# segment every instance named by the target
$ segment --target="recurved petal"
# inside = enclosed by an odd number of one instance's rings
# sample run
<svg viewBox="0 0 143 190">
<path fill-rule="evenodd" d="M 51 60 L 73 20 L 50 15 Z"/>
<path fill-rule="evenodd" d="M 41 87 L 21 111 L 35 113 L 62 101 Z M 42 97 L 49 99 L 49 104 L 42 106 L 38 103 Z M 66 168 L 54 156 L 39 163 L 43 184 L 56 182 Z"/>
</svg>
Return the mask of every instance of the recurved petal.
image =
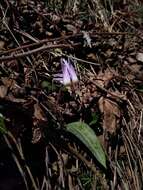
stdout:
<svg viewBox="0 0 143 190">
<path fill-rule="evenodd" d="M 68 72 L 69 74 L 70 81 L 74 82 L 72 83 L 78 82 L 78 77 L 77 76 L 74 68 L 70 61 L 66 61 L 65 59 L 61 59 L 61 61 L 62 67 L 67 71 L 64 73 Z"/>
</svg>

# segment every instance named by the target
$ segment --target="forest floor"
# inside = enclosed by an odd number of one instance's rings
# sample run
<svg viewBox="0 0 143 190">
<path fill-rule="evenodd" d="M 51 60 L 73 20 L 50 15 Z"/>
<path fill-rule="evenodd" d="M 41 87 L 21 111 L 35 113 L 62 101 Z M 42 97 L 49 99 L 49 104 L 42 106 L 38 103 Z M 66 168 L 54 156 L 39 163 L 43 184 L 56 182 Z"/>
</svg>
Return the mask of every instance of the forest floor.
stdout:
<svg viewBox="0 0 143 190">
<path fill-rule="evenodd" d="M 143 186 L 143 5 L 142 1 L 136 0 L 115 1 L 111 0 L 102 1 L 98 0 L 53 0 L 38 0 L 34 1 L 22 0 L 0 0 L 0 133 L 0 190 L 33 190 L 91 190 L 109 190 L 141 190 Z"/>
</svg>

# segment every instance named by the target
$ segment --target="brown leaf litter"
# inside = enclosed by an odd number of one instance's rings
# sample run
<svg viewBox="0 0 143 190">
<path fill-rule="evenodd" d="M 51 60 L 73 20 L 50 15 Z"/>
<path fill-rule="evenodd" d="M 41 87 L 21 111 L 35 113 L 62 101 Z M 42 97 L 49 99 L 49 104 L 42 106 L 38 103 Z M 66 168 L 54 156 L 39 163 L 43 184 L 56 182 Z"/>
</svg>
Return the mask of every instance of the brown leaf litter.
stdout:
<svg viewBox="0 0 143 190">
<path fill-rule="evenodd" d="M 103 129 L 111 134 L 116 134 L 118 127 L 119 129 L 119 125 L 120 115 L 121 117 L 120 109 L 117 103 L 107 98 L 101 97 L 99 100 L 98 105 L 99 103 L 99 108 L 101 112 L 103 115 Z"/>
</svg>

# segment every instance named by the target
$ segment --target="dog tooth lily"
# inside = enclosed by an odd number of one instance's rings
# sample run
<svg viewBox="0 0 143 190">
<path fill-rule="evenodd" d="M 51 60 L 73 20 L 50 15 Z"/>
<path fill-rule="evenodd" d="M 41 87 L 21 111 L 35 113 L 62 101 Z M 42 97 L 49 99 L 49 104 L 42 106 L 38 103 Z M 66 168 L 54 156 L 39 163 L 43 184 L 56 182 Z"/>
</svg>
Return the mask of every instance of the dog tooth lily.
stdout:
<svg viewBox="0 0 143 190">
<path fill-rule="evenodd" d="M 78 82 L 78 79 L 74 68 L 72 64 L 68 61 L 64 59 L 61 59 L 62 74 L 55 74 L 54 77 L 55 77 L 54 80 L 57 81 L 58 81 L 64 85 L 70 85 L 70 84 Z"/>
</svg>

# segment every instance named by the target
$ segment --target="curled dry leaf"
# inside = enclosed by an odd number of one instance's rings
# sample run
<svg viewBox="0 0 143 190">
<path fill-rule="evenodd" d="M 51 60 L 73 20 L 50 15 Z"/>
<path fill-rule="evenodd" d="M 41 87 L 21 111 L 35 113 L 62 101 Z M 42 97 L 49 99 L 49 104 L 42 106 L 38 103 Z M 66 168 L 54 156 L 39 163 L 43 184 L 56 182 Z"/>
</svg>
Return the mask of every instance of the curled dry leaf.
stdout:
<svg viewBox="0 0 143 190">
<path fill-rule="evenodd" d="M 0 98 L 4 98 L 7 94 L 8 88 L 6 86 L 2 85 L 0 87 Z"/>
<path fill-rule="evenodd" d="M 104 72 L 104 74 L 101 70 L 97 76 L 97 83 L 102 87 L 106 87 L 110 81 L 114 76 L 114 75 L 116 72 L 116 71 L 112 69 L 108 70 L 110 69 L 106 69 Z"/>
<path fill-rule="evenodd" d="M 74 25 L 70 24 L 66 24 L 65 27 L 66 27 L 68 31 L 73 32 L 73 34 L 76 34 L 77 33 L 77 29 Z"/>
<path fill-rule="evenodd" d="M 16 86 L 16 81 L 10 78 L 6 77 L 1 77 L 1 80 L 6 87 L 11 89 L 14 88 L 15 84 Z"/>
<path fill-rule="evenodd" d="M 44 121 L 46 121 L 46 118 L 43 111 L 40 107 L 38 103 L 37 103 L 35 104 L 34 105 L 34 119 Z"/>
<path fill-rule="evenodd" d="M 96 54 L 92 53 L 88 53 L 90 54 L 87 54 L 87 59 L 94 61 L 98 61 L 97 58 Z"/>
<path fill-rule="evenodd" d="M 133 80 L 134 79 L 143 81 L 143 78 L 142 65 L 138 64 L 134 64 L 130 65 L 126 65 L 126 69 L 127 69 L 129 73 L 128 72 L 127 77 L 129 80 Z"/>
<path fill-rule="evenodd" d="M 37 103 L 35 104 L 34 105 L 34 109 L 33 124 L 34 126 L 32 130 L 33 131 L 32 134 L 33 135 L 32 139 L 32 143 L 35 144 L 39 142 L 41 140 L 42 136 L 42 132 L 40 127 L 39 126 L 39 125 L 41 121 L 43 122 L 47 121 L 47 120 L 43 111 L 40 107 L 41 106 Z"/>
<path fill-rule="evenodd" d="M 111 134 L 115 134 L 116 132 L 116 130 L 118 126 L 120 115 L 121 115 L 119 107 L 117 103 L 110 100 L 106 98 L 101 97 L 99 100 L 99 108 L 101 112 L 102 114 L 103 112 L 103 129 L 110 133 Z"/>
<path fill-rule="evenodd" d="M 32 143 L 34 144 L 38 143 L 41 139 L 42 138 L 42 134 L 40 128 L 35 128 L 34 127 L 33 132 L 32 136 L 33 134 L 32 139 Z"/>
</svg>

